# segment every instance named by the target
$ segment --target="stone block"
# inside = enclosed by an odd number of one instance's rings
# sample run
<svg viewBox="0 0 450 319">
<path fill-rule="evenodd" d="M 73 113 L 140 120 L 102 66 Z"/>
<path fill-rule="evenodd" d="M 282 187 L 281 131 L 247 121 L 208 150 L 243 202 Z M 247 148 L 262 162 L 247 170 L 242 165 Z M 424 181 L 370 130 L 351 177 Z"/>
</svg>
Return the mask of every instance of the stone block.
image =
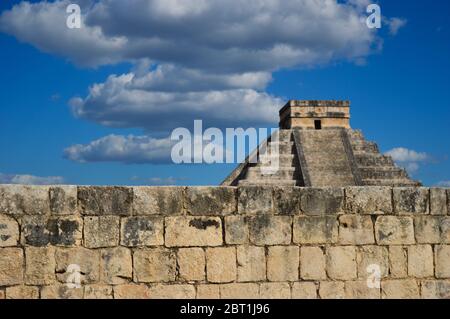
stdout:
<svg viewBox="0 0 450 319">
<path fill-rule="evenodd" d="M 95 284 L 97 285 L 89 285 L 85 286 L 84 291 L 84 299 L 113 299 L 113 287 L 108 285 Z"/>
<path fill-rule="evenodd" d="M 292 288 L 292 299 L 317 299 L 317 288 L 314 282 L 294 282 Z"/>
<path fill-rule="evenodd" d="M 369 245 L 375 243 L 373 222 L 372 221 L 371 216 L 355 215 L 343 215 L 339 217 L 339 240 L 340 244 L 347 245 Z"/>
<path fill-rule="evenodd" d="M 122 218 L 121 225 L 121 246 L 136 247 L 153 246 L 164 245 L 164 222 L 163 217 L 151 216 L 137 216 L 133 217 Z"/>
<path fill-rule="evenodd" d="M 23 283 L 23 275 L 24 257 L 23 252 L 21 248 L 0 248 L 0 286 L 9 286 L 21 284 Z"/>
<path fill-rule="evenodd" d="M 254 283 L 232 283 L 220 285 L 220 293 L 221 299 L 259 299 L 259 288 L 258 284 Z"/>
<path fill-rule="evenodd" d="M 114 299 L 149 299 L 151 298 L 149 289 L 146 285 L 142 284 L 122 284 L 113 287 L 114 293 Z"/>
<path fill-rule="evenodd" d="M 225 242 L 228 244 L 235 245 L 240 244 L 244 244 L 248 243 L 249 239 L 249 230 L 247 222 L 248 217 L 244 216 L 227 216 L 224 218 L 225 226 Z"/>
<path fill-rule="evenodd" d="M 86 215 L 97 215 L 101 216 L 108 215 L 115 215 L 124 216 L 131 215 L 132 211 L 133 193 L 133 189 L 128 187 L 94 187 L 90 186 L 84 187 L 79 186 L 78 189 L 78 203 L 82 213 Z"/>
<path fill-rule="evenodd" d="M 42 287 L 41 292 L 41 299 L 83 299 L 84 293 L 84 289 L 83 287 L 79 288 L 70 288 L 65 284 L 54 284 L 56 285 L 46 286 Z"/>
<path fill-rule="evenodd" d="M 290 299 L 291 297 L 291 289 L 289 284 L 287 283 L 261 283 L 259 288 L 260 292 L 260 299 Z"/>
<path fill-rule="evenodd" d="M 406 278 L 408 274 L 407 263 L 407 253 L 405 248 L 401 246 L 389 246 L 389 262 L 390 276 L 393 278 Z"/>
<path fill-rule="evenodd" d="M 338 214 L 343 213 L 344 195 L 344 190 L 339 188 L 301 188 L 301 210 L 307 215 L 323 215 Z"/>
<path fill-rule="evenodd" d="M 269 281 L 298 281 L 299 277 L 299 246 L 273 246 L 268 248 L 267 265 L 267 277 Z"/>
<path fill-rule="evenodd" d="M 132 276 L 133 269 L 131 252 L 129 249 L 122 247 L 114 247 L 116 248 L 101 249 L 101 266 L 100 271 L 101 281 L 108 284 L 117 285 L 124 284 L 131 280 Z"/>
<path fill-rule="evenodd" d="M 118 246 L 119 242 L 120 232 L 120 217 L 116 216 L 91 216 L 87 217 L 84 217 L 84 246 L 88 248 L 101 248 Z"/>
<path fill-rule="evenodd" d="M 196 295 L 195 287 L 193 285 L 183 284 L 168 285 L 164 284 L 156 284 L 156 285 L 149 287 L 149 294 L 151 299 L 195 299 Z"/>
<path fill-rule="evenodd" d="M 231 282 L 236 280 L 237 271 L 236 262 L 236 247 L 218 247 L 216 248 L 207 248 L 206 252 L 207 270 L 207 278 L 208 282 L 215 283 L 222 283 Z"/>
<path fill-rule="evenodd" d="M 219 246 L 223 244 L 222 233 L 222 223 L 220 217 L 203 217 L 180 216 L 176 217 L 165 217 L 165 243 L 167 247 L 181 247 L 204 246 Z"/>
<path fill-rule="evenodd" d="M 183 197 L 184 187 L 133 187 L 134 198 L 132 206 L 134 215 L 175 215 L 183 213 Z"/>
<path fill-rule="evenodd" d="M 49 194 L 49 187 L 47 186 L 10 185 L 0 185 L 0 212 L 9 215 L 44 215 L 50 213 Z"/>
<path fill-rule="evenodd" d="M 149 248 L 147 249 L 139 249 L 134 252 L 133 257 L 134 281 L 139 283 L 144 282 L 166 282 L 175 281 L 176 273 L 176 254 L 171 250 L 163 248 Z"/>
<path fill-rule="evenodd" d="M 414 218 L 415 233 L 417 242 L 421 244 L 443 244 L 450 243 L 450 217 L 440 216 L 418 216 Z"/>
<path fill-rule="evenodd" d="M 0 300 L 5 299 L 6 295 L 5 294 L 5 290 L 1 290 L 0 288 Z"/>
<path fill-rule="evenodd" d="M 193 215 L 197 215 L 208 216 L 212 215 L 216 216 L 220 215 L 222 216 L 232 214 L 237 212 L 237 189 L 234 187 L 187 187 L 186 192 L 186 207 L 188 212 Z"/>
<path fill-rule="evenodd" d="M 436 278 L 450 278 L 450 245 L 443 245 L 439 246 L 435 246 L 435 272 Z"/>
<path fill-rule="evenodd" d="M 205 279 L 205 275 L 206 259 L 204 250 L 201 248 L 180 248 L 177 253 L 180 279 L 188 281 L 201 281 Z"/>
<path fill-rule="evenodd" d="M 361 280 L 363 281 L 349 281 L 345 282 L 345 297 L 348 299 L 379 299 L 381 298 L 380 289 L 378 288 L 369 288 L 366 280 Z"/>
<path fill-rule="evenodd" d="M 394 211 L 399 214 L 429 214 L 429 188 L 418 187 L 416 188 L 394 188 L 393 191 L 394 207 Z"/>
<path fill-rule="evenodd" d="M 266 266 L 265 249 L 264 247 L 246 246 L 237 246 L 237 279 L 239 282 L 262 281 L 266 280 Z"/>
<path fill-rule="evenodd" d="M 363 246 L 358 249 L 357 256 L 358 278 L 362 279 L 366 279 L 373 274 L 372 267 L 379 267 L 381 274 L 381 278 L 388 276 L 389 272 L 389 253 L 387 247 L 373 246 Z"/>
<path fill-rule="evenodd" d="M 6 287 L 6 299 L 39 299 L 39 289 L 38 287 L 30 286 L 25 286 L 21 285 L 23 286 Z"/>
<path fill-rule="evenodd" d="M 411 245 L 415 243 L 413 220 L 411 217 L 383 216 L 377 218 L 375 225 L 375 232 L 376 240 L 378 245 Z"/>
<path fill-rule="evenodd" d="M 292 225 L 292 220 L 290 216 L 279 216 L 261 215 L 249 217 L 249 225 L 250 243 L 257 245 L 274 245 L 289 244 L 291 243 Z"/>
<path fill-rule="evenodd" d="M 387 214 L 392 213 L 392 188 L 388 187 L 371 187 L 368 186 L 364 187 L 349 187 L 345 189 L 346 197 L 346 211 L 349 213 L 374 215 Z"/>
<path fill-rule="evenodd" d="M 325 244 L 336 243 L 338 239 L 338 222 L 337 217 L 331 216 L 300 216 L 294 217 L 293 230 L 293 239 L 294 243 L 303 244 Z"/>
<path fill-rule="evenodd" d="M 301 213 L 301 207 L 300 203 L 301 195 L 301 189 L 296 187 L 276 187 L 274 190 L 274 213 L 282 215 L 293 215 Z"/>
<path fill-rule="evenodd" d="M 238 192 L 238 214 L 268 214 L 272 213 L 273 209 L 273 188 L 265 186 L 266 187 L 256 186 L 248 186 L 244 187 L 239 187 Z"/>
<path fill-rule="evenodd" d="M 381 282 L 381 295 L 382 299 L 418 299 L 420 296 L 419 290 L 419 286 L 416 280 L 412 279 L 406 279 L 404 280 L 387 280 Z"/>
<path fill-rule="evenodd" d="M 57 277 L 60 282 L 66 283 L 69 276 L 75 271 L 79 271 L 80 275 L 81 283 L 84 284 L 97 282 L 100 278 L 100 253 L 96 250 L 92 250 L 81 247 L 75 248 L 58 248 L 56 251 L 56 269 Z"/>
<path fill-rule="evenodd" d="M 197 294 L 196 298 L 199 299 L 220 299 L 220 290 L 219 285 L 207 284 L 197 285 Z"/>
<path fill-rule="evenodd" d="M 422 281 L 421 286 L 421 295 L 423 299 L 450 299 L 450 281 L 438 280 L 431 280 L 427 281 Z"/>
<path fill-rule="evenodd" d="M 431 215 L 447 215 L 448 211 L 447 210 L 447 198 L 446 189 L 440 188 L 431 188 L 430 191 L 430 211 Z"/>
<path fill-rule="evenodd" d="M 344 299 L 345 297 L 345 287 L 344 282 L 334 281 L 321 281 L 319 285 L 319 295 L 321 299 Z"/>
<path fill-rule="evenodd" d="M 16 220 L 11 217 L 4 215 L 0 215 L 0 247 L 8 247 L 15 246 L 18 244 L 19 238 L 19 226 Z"/>
<path fill-rule="evenodd" d="M 305 280 L 321 280 L 326 279 L 326 260 L 325 255 L 321 247 L 300 247 L 300 277 Z"/>
<path fill-rule="evenodd" d="M 328 247 L 326 255 L 327 255 L 327 272 L 328 276 L 332 279 L 339 280 L 351 280 L 357 278 L 356 255 L 356 251 L 355 247 L 350 246 L 346 246 L 342 247 L 336 246 L 338 247 Z"/>
<path fill-rule="evenodd" d="M 50 209 L 52 214 L 59 215 L 74 215 L 78 213 L 77 198 L 78 189 L 77 186 L 52 186 L 49 190 L 49 197 Z"/>
<path fill-rule="evenodd" d="M 56 267 L 55 256 L 55 251 L 54 247 L 26 247 L 25 250 L 26 261 L 25 274 L 25 283 L 28 285 L 49 285 L 55 283 L 55 271 Z"/>
</svg>

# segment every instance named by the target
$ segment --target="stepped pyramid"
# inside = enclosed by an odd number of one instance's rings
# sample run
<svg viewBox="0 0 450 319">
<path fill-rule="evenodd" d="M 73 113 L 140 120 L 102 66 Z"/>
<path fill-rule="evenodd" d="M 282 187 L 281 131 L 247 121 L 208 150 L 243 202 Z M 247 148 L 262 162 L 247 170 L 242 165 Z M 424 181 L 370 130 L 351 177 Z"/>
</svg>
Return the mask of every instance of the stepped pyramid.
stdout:
<svg viewBox="0 0 450 319">
<path fill-rule="evenodd" d="M 377 143 L 366 141 L 361 131 L 350 129 L 350 103 L 346 101 L 301 101 L 291 100 L 280 111 L 280 130 L 275 133 L 230 174 L 222 184 L 229 186 L 272 185 L 277 186 L 325 187 L 362 186 L 421 186 L 419 182 L 411 180 L 405 170 L 396 166 L 390 156 L 380 154 Z M 276 159 L 278 160 L 277 170 L 267 172 L 265 169 L 273 164 Z"/>
</svg>

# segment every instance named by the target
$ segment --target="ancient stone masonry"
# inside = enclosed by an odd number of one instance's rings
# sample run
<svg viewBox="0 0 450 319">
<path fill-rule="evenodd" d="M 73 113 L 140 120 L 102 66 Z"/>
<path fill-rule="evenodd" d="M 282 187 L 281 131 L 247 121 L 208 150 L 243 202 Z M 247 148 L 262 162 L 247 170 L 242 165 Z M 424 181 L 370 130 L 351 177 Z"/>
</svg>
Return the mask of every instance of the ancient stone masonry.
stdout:
<svg viewBox="0 0 450 319">
<path fill-rule="evenodd" d="M 222 187 L 88 187 L 66 186 L 20 186 L 0 185 L 0 298 L 200 298 L 450 298 L 450 189 L 373 187 L 315 188 L 260 186 Z M 380 285 L 373 285 L 374 265 L 378 268 Z M 81 286 L 70 286 L 76 269 Z"/>
</svg>

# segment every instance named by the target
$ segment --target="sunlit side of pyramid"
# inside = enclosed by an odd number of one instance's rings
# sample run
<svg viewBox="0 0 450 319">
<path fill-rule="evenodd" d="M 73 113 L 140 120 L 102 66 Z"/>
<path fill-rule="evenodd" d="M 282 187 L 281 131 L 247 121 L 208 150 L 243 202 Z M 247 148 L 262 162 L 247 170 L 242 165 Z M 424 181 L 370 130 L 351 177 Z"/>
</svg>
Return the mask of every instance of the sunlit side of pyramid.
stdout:
<svg viewBox="0 0 450 319">
<path fill-rule="evenodd" d="M 267 148 L 271 149 L 272 143 L 278 143 L 279 155 L 270 156 L 278 156 L 279 168 L 274 174 L 268 174 L 260 168 L 270 164 L 262 161 L 258 156 L 259 151 L 254 152 L 228 176 L 222 185 L 238 186 L 253 185 L 267 185 L 317 187 L 368 186 L 421 186 L 419 182 L 411 180 L 405 170 L 396 166 L 391 157 L 381 154 L 377 144 L 373 142 L 366 141 L 361 131 L 351 129 L 350 124 L 350 103 L 346 101 L 308 101 L 290 100 L 280 111 L 280 130 L 269 138 Z"/>
</svg>

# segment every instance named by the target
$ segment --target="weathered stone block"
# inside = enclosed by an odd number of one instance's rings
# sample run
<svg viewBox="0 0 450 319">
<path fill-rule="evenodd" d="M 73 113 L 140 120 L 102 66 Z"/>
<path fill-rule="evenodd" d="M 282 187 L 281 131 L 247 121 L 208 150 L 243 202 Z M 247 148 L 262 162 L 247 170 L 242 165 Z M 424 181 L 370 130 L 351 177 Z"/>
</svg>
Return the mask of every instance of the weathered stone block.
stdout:
<svg viewBox="0 0 450 319">
<path fill-rule="evenodd" d="M 122 218 L 121 225 L 121 245 L 129 247 L 134 247 L 153 246 L 164 245 L 164 222 L 163 217 L 149 216 L 137 216 L 135 217 Z"/>
<path fill-rule="evenodd" d="M 124 284 L 131 280 L 133 271 L 132 258 L 130 250 L 126 248 L 122 247 L 115 247 L 117 248 L 101 249 L 101 265 L 100 274 L 102 282 L 114 285 Z"/>
<path fill-rule="evenodd" d="M 438 280 L 431 280 L 429 281 L 422 281 L 421 288 L 421 294 L 422 298 L 427 299 L 450 299 L 450 281 Z"/>
<path fill-rule="evenodd" d="M 338 214 L 343 212 L 344 196 L 344 190 L 337 188 L 301 188 L 301 209 L 305 214 L 310 215 L 319 215 Z"/>
<path fill-rule="evenodd" d="M 39 291 L 38 287 L 30 286 L 25 286 L 21 286 L 7 287 L 6 290 L 6 299 L 39 299 Z"/>
<path fill-rule="evenodd" d="M 77 194 L 78 190 L 77 186 L 52 186 L 49 190 L 49 197 L 50 209 L 53 214 L 62 215 L 73 215 L 78 213 L 77 206 Z"/>
<path fill-rule="evenodd" d="M 389 260 L 390 276 L 393 278 L 406 278 L 407 276 L 407 253 L 404 247 L 400 246 L 390 246 L 389 249 Z"/>
<path fill-rule="evenodd" d="M 262 281 L 266 279 L 266 268 L 265 249 L 264 247 L 246 246 L 237 246 L 237 280 L 241 282 Z"/>
<path fill-rule="evenodd" d="M 142 284 L 121 284 L 123 285 L 118 285 L 113 287 L 114 293 L 114 299 L 149 299 L 151 298 L 149 289 L 146 285 Z"/>
<path fill-rule="evenodd" d="M 167 282 L 174 281 L 176 276 L 176 255 L 172 250 L 161 248 L 153 248 L 149 249 L 140 249 L 135 251 L 133 256 L 134 282 Z"/>
<path fill-rule="evenodd" d="M 305 244 L 317 244 L 336 243 L 338 239 L 338 222 L 337 217 L 331 216 L 300 216 L 294 217 L 293 232 L 293 239 L 294 243 Z"/>
<path fill-rule="evenodd" d="M 427 188 L 418 187 L 418 188 L 393 188 L 394 210 L 395 212 L 401 214 L 429 214 L 429 189 Z"/>
<path fill-rule="evenodd" d="M 11 217 L 4 215 L 0 215 L 0 247 L 5 247 L 16 246 L 18 242 L 19 238 L 19 226 L 15 219 Z"/>
<path fill-rule="evenodd" d="M 282 215 L 293 215 L 301 213 L 301 207 L 300 202 L 301 196 L 301 189 L 296 187 L 276 187 L 274 190 L 274 213 Z"/>
<path fill-rule="evenodd" d="M 443 245 L 439 246 L 435 246 L 435 265 L 436 263 L 435 270 L 436 278 L 450 278 L 450 245 Z"/>
<path fill-rule="evenodd" d="M 223 243 L 222 234 L 222 223 L 220 217 L 200 217 L 181 216 L 177 217 L 165 217 L 165 242 L 166 246 L 171 247 L 209 246 L 218 246 Z"/>
<path fill-rule="evenodd" d="M 155 214 L 160 215 L 175 215 L 183 213 L 183 197 L 184 187 L 133 187 L 134 196 L 133 205 L 133 214 L 138 215 L 151 215 Z"/>
<path fill-rule="evenodd" d="M 78 187 L 78 203 L 82 213 L 86 215 L 117 215 L 124 216 L 131 215 L 132 211 L 133 193 L 133 189 L 126 187 L 95 187 L 89 186 L 87 187 Z"/>
<path fill-rule="evenodd" d="M 91 216 L 87 217 L 84 217 L 84 246 L 88 248 L 96 248 L 113 247 L 119 245 L 120 223 L 120 217 L 116 216 Z"/>
<path fill-rule="evenodd" d="M 259 288 L 258 284 L 254 283 L 232 283 L 220 285 L 220 293 L 221 299 L 259 299 Z"/>
<path fill-rule="evenodd" d="M 256 245 L 272 245 L 287 244 L 291 243 L 292 225 L 292 220 L 290 216 L 279 216 L 261 215 L 249 217 L 249 224 L 250 242 Z"/>
<path fill-rule="evenodd" d="M 9 286 L 21 284 L 23 283 L 23 275 L 24 257 L 23 252 L 21 248 L 0 248 L 0 286 Z"/>
<path fill-rule="evenodd" d="M 273 210 L 273 187 L 249 186 L 247 187 L 239 187 L 238 192 L 238 210 L 239 214 L 270 214 Z"/>
<path fill-rule="evenodd" d="M 84 291 L 84 299 L 113 299 L 113 290 L 112 286 L 96 284 L 97 285 L 89 285 L 85 286 Z"/>
<path fill-rule="evenodd" d="M 369 288 L 365 279 L 362 281 L 349 281 L 345 282 L 345 297 L 348 299 L 380 299 L 380 289 L 378 288 Z"/>
<path fill-rule="evenodd" d="M 357 278 L 356 255 L 356 251 L 355 247 L 349 246 L 343 247 L 328 247 L 326 255 L 327 255 L 327 272 L 328 276 L 332 279 L 339 280 L 351 280 Z"/>
<path fill-rule="evenodd" d="M 206 259 L 204 250 L 201 248 L 180 248 L 177 253 L 180 279 L 188 281 L 201 281 L 205 279 L 205 275 Z"/>
<path fill-rule="evenodd" d="M 420 296 L 418 283 L 413 279 L 408 279 L 406 280 L 387 280 L 381 282 L 381 290 L 382 294 L 381 295 L 383 299 L 418 299 Z"/>
<path fill-rule="evenodd" d="M 36 186 L 14 185 L 4 185 L 0 187 L 0 212 L 11 215 L 21 215 L 25 214 L 30 215 L 42 215 L 50 213 L 49 194 L 49 186 Z"/>
<path fill-rule="evenodd" d="M 56 267 L 57 277 L 59 281 L 66 283 L 69 276 L 75 271 L 79 271 L 82 284 L 97 282 L 100 278 L 100 256 L 99 251 L 87 249 L 82 247 L 76 248 L 58 248 L 56 251 Z"/>
<path fill-rule="evenodd" d="M 390 213 L 392 212 L 392 188 L 388 187 L 370 187 L 349 187 L 345 189 L 346 195 L 346 209 L 348 213 L 363 214 L 376 215 Z"/>
<path fill-rule="evenodd" d="M 314 282 L 294 282 L 292 288 L 292 299 L 316 299 L 317 297 L 317 288 Z"/>
<path fill-rule="evenodd" d="M 195 287 L 193 285 L 183 284 L 168 285 L 164 284 L 158 284 L 153 286 L 149 287 L 149 294 L 151 299 L 195 299 L 196 295 Z"/>
<path fill-rule="evenodd" d="M 339 217 L 339 242 L 344 245 L 362 245 L 373 244 L 375 243 L 373 222 L 372 221 L 371 216 L 353 215 L 344 215 Z"/>
<path fill-rule="evenodd" d="M 70 288 L 65 284 L 54 284 L 56 285 L 42 287 L 41 294 L 41 299 L 83 299 L 84 292 L 84 288 L 83 287 L 79 288 Z"/>
<path fill-rule="evenodd" d="M 416 238 L 418 243 L 425 244 L 439 244 L 450 243 L 450 217 L 440 216 L 418 216 L 414 218 L 415 220 L 415 232 Z"/>
<path fill-rule="evenodd" d="M 300 277 L 305 280 L 319 280 L 326 279 L 326 260 L 325 255 L 321 247 L 300 247 Z"/>
<path fill-rule="evenodd" d="M 199 299 L 220 299 L 220 292 L 219 285 L 207 284 L 197 285 L 197 293 L 196 298 Z"/>
<path fill-rule="evenodd" d="M 291 289 L 289 283 L 261 283 L 259 288 L 260 292 L 259 298 L 262 299 L 290 299 L 291 297 Z"/>
<path fill-rule="evenodd" d="M 207 280 L 212 283 L 218 283 L 231 282 L 236 280 L 237 269 L 236 268 L 236 251 L 235 247 L 218 247 L 216 248 L 209 248 L 206 250 L 207 270 Z"/>
<path fill-rule="evenodd" d="M 81 244 L 83 224 L 82 219 L 78 216 L 70 216 L 52 217 L 50 218 L 42 216 L 24 216 L 21 223 L 22 233 L 22 243 L 25 245 L 29 245 L 39 247 L 50 245 L 57 246 L 75 246 Z"/>
<path fill-rule="evenodd" d="M 344 299 L 345 297 L 345 287 L 344 282 L 332 281 L 321 281 L 319 285 L 319 295 L 321 299 Z"/>
<path fill-rule="evenodd" d="M 188 212 L 193 215 L 201 215 L 205 216 L 214 215 L 225 215 L 232 214 L 237 212 L 237 189 L 233 187 L 188 187 L 186 190 L 186 198 L 187 196 L 186 206 Z"/>
<path fill-rule="evenodd" d="M 274 246 L 268 248 L 267 265 L 267 277 L 269 281 L 297 281 L 299 278 L 299 246 Z"/>
<path fill-rule="evenodd" d="M 26 261 L 25 276 L 25 281 L 27 285 L 47 285 L 55 283 L 55 271 L 56 267 L 55 256 L 55 251 L 54 247 L 27 247 L 25 250 Z"/>
<path fill-rule="evenodd" d="M 363 246 L 358 249 L 357 254 L 358 278 L 362 279 L 366 279 L 374 273 L 371 269 L 374 265 L 378 266 L 381 273 L 381 277 L 383 278 L 387 276 L 389 272 L 389 253 L 387 247 L 373 246 Z"/>
<path fill-rule="evenodd" d="M 430 191 L 430 213 L 433 215 L 447 215 L 447 198 L 446 189 L 438 188 L 431 188 Z"/>
<path fill-rule="evenodd" d="M 244 216 L 228 216 L 224 218 L 225 222 L 225 243 L 234 245 L 239 244 L 244 244 L 248 243 L 249 239 L 249 230 L 247 222 L 248 217 Z"/>
<path fill-rule="evenodd" d="M 415 243 L 413 223 L 413 219 L 410 217 L 382 216 L 377 218 L 375 225 L 375 233 L 377 244 L 382 245 L 410 245 Z"/>
<path fill-rule="evenodd" d="M 0 300 L 5 299 L 6 295 L 5 294 L 5 290 L 1 290 L 0 288 Z"/>
</svg>

